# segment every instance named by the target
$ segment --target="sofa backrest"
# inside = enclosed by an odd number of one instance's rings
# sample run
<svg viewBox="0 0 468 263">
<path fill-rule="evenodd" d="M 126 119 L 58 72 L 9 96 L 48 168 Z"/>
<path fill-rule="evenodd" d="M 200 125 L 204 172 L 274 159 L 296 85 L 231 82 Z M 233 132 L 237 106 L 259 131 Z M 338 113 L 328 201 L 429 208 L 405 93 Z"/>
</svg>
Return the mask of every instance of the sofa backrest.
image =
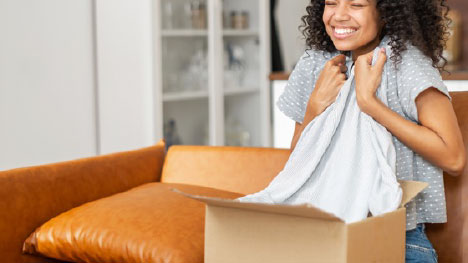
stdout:
<svg viewBox="0 0 468 263">
<path fill-rule="evenodd" d="M 192 146 L 174 145 L 169 148 L 163 168 L 161 182 L 174 183 L 183 183 L 216 188 L 233 192 L 245 194 L 253 193 L 265 188 L 268 184 L 283 168 L 289 156 L 290 151 L 286 149 L 243 147 L 215 146 Z"/>
<path fill-rule="evenodd" d="M 167 154 L 161 178 L 162 182 L 191 184 L 216 188 L 244 194 L 250 194 L 264 189 L 269 183 L 283 168 L 290 154 L 290 149 L 235 147 L 187 146 L 171 146 Z M 468 167 L 462 176 L 454 177 L 444 173 L 444 179 L 447 202 L 448 224 L 427 224 L 427 233 L 439 255 L 439 262 L 461 262 L 468 263 Z M 468 92 L 451 92 L 453 106 L 460 126 L 466 147 L 468 147 Z"/>
<path fill-rule="evenodd" d="M 468 165 L 461 176 L 454 177 L 444 173 L 444 180 L 447 210 L 447 224 L 426 224 L 427 228 L 427 235 L 432 242 L 439 256 L 439 262 L 453 262 L 468 263 Z M 465 148 L 468 153 L 468 92 L 451 92 L 452 102 L 464 140 Z"/>
<path fill-rule="evenodd" d="M 9 170 L 0 172 L 0 262 L 17 263 L 60 262 L 54 260 L 22 254 L 23 243 L 36 228 L 57 215 L 81 204 L 124 191 L 142 184 L 159 180 L 164 158 L 164 142 L 160 141 L 157 145 L 139 150 L 118 153 L 53 164 Z"/>
</svg>

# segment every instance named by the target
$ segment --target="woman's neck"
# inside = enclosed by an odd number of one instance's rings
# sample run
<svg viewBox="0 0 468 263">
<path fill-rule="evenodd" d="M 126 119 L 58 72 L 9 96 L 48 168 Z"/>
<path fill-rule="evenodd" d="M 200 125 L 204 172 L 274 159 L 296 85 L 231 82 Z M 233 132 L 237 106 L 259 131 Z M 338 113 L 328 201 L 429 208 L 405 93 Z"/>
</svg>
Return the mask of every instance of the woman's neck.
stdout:
<svg viewBox="0 0 468 263">
<path fill-rule="evenodd" d="M 378 37 L 376 37 L 376 38 L 364 46 L 352 51 L 351 52 L 353 61 L 356 61 L 357 57 L 370 52 L 374 50 L 380 43 L 381 39 Z"/>
</svg>

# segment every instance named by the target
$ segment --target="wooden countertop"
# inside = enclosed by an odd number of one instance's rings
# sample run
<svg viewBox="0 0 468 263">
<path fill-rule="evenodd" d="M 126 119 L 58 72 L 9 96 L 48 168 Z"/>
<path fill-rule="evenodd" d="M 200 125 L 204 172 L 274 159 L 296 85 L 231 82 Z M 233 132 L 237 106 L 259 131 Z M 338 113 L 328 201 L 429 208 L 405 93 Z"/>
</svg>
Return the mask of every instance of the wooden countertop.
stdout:
<svg viewBox="0 0 468 263">
<path fill-rule="evenodd" d="M 443 73 L 442 76 L 443 80 L 468 80 L 468 70 L 456 70 L 458 71 L 453 71 L 449 74 L 447 73 Z M 272 72 L 269 76 L 270 81 L 281 80 L 288 80 L 289 78 L 290 73 L 288 72 Z"/>
</svg>

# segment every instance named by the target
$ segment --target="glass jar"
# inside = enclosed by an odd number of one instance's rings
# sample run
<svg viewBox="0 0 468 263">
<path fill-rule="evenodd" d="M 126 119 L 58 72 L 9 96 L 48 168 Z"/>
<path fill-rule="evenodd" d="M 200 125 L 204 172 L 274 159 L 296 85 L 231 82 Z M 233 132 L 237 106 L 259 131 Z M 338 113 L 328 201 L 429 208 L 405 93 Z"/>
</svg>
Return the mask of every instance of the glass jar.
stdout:
<svg viewBox="0 0 468 263">
<path fill-rule="evenodd" d="M 231 11 L 231 27 L 234 29 L 246 29 L 248 28 L 249 14 L 247 11 Z"/>
<path fill-rule="evenodd" d="M 206 6 L 203 2 L 196 0 L 191 3 L 191 12 L 192 28 L 197 29 L 206 29 L 207 27 L 207 22 L 206 24 L 207 17 Z"/>
<path fill-rule="evenodd" d="M 249 26 L 249 12 L 247 11 L 243 11 L 241 12 L 241 16 L 240 21 L 241 19 L 241 25 L 242 29 L 247 29 Z"/>
<path fill-rule="evenodd" d="M 231 28 L 235 29 L 239 29 L 240 27 L 240 23 L 239 16 L 237 11 L 231 11 L 230 15 L 231 21 Z"/>
</svg>

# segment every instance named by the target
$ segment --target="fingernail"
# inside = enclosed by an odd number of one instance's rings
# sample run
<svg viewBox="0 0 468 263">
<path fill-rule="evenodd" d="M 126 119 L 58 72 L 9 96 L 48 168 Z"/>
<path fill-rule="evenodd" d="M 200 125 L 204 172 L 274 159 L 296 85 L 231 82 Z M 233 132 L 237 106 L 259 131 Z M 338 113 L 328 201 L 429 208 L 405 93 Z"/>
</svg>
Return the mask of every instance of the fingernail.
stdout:
<svg viewBox="0 0 468 263">
<path fill-rule="evenodd" d="M 382 46 L 381 51 L 382 53 L 386 53 L 385 47 L 384 49 Z"/>
</svg>

